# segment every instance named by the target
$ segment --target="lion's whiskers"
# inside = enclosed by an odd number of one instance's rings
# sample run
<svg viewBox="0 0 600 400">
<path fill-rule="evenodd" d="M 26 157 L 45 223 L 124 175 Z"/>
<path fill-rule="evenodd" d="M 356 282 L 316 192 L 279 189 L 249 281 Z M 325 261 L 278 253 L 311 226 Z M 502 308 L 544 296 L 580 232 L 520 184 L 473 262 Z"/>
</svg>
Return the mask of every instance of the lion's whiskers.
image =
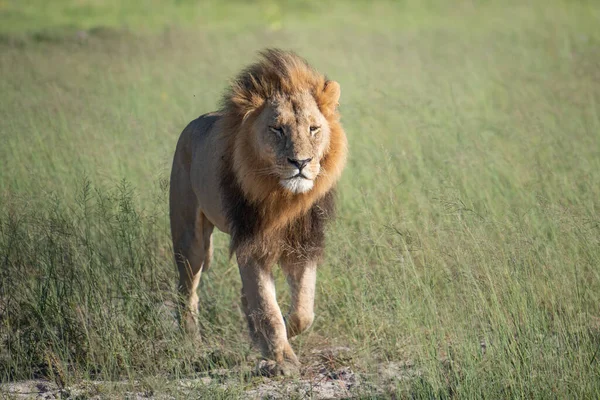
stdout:
<svg viewBox="0 0 600 400">
<path fill-rule="evenodd" d="M 268 167 L 255 169 L 253 171 L 256 175 L 261 176 L 273 176 L 277 177 L 280 175 L 281 171 L 279 171 L 277 167 L 273 167 L 272 166 Z"/>
</svg>

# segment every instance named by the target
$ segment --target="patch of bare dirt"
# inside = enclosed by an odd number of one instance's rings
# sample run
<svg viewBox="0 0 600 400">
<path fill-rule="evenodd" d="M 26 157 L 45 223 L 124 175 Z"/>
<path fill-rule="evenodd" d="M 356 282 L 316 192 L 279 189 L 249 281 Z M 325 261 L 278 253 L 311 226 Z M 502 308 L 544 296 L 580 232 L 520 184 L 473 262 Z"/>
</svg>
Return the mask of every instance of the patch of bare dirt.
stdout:
<svg viewBox="0 0 600 400">
<path fill-rule="evenodd" d="M 267 399 L 271 400 L 292 398 L 337 399 L 353 398 L 361 394 L 380 394 L 393 393 L 398 384 L 420 375 L 410 362 L 386 362 L 375 366 L 369 375 L 355 371 L 352 360 L 353 354 L 349 347 L 331 347 L 323 349 L 313 350 L 303 358 L 304 364 L 300 377 L 295 378 L 272 378 L 255 376 L 242 383 L 242 371 L 237 371 L 224 369 L 211 371 L 208 375 L 195 378 L 185 379 L 170 383 L 169 393 L 161 393 L 142 389 L 142 385 L 135 382 L 110 382 L 111 389 L 108 393 L 115 393 L 113 398 L 144 399 L 172 399 L 187 395 L 192 396 L 201 389 L 210 387 L 224 390 L 233 389 L 235 394 L 239 389 L 241 399 Z M 61 388 L 56 384 L 42 379 L 0 384 L 0 398 L 21 399 L 103 399 L 111 397 L 103 387 L 109 383 L 98 381 L 85 381 Z"/>
</svg>

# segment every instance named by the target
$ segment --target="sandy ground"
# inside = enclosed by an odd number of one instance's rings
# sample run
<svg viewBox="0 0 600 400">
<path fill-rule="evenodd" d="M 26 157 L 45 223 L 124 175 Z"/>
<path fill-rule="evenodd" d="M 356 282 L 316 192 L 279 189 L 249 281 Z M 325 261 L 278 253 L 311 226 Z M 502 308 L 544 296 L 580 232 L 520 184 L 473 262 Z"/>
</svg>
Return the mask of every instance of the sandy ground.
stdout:
<svg viewBox="0 0 600 400">
<path fill-rule="evenodd" d="M 375 366 L 372 374 L 358 373 L 351 366 L 351 350 L 345 347 L 333 347 L 325 349 L 314 350 L 308 364 L 303 368 L 301 377 L 294 379 L 255 377 L 245 385 L 240 398 L 247 399 L 284 399 L 293 398 L 338 399 L 350 398 L 366 394 L 377 394 L 381 395 L 394 393 L 399 384 L 420 374 L 410 363 L 387 362 Z M 224 369 L 212 371 L 210 375 L 170 382 L 168 392 L 162 393 L 142 389 L 142 384 L 124 381 L 118 382 L 84 381 L 60 389 L 56 383 L 45 380 L 33 380 L 0 384 L 0 397 L 12 399 L 93 399 L 116 398 L 141 399 L 172 399 L 182 397 L 194 397 L 194 392 L 199 392 L 203 386 L 224 389 L 240 387 L 239 372 Z M 139 392 L 135 386 L 140 386 Z"/>
</svg>

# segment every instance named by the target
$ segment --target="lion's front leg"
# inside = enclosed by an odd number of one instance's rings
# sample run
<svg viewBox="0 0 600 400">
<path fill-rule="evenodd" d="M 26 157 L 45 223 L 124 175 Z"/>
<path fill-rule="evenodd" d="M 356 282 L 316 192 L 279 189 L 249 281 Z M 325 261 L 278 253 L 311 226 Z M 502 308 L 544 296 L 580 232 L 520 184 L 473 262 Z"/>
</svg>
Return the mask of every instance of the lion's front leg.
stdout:
<svg viewBox="0 0 600 400">
<path fill-rule="evenodd" d="M 281 264 L 291 290 L 291 305 L 290 310 L 285 319 L 287 331 L 287 337 L 291 338 L 305 331 L 312 325 L 314 318 L 314 304 L 317 264 L 313 261 L 308 261 L 296 262 L 286 261 Z"/>
<path fill-rule="evenodd" d="M 289 375 L 297 373 L 299 362 L 287 339 L 286 328 L 276 297 L 275 287 L 270 267 L 262 265 L 254 260 L 242 260 L 238 257 L 239 268 L 243 286 L 243 300 L 244 310 L 247 316 L 251 333 L 260 347 L 263 356 L 270 361 L 263 372 L 270 374 L 276 374 Z"/>
</svg>

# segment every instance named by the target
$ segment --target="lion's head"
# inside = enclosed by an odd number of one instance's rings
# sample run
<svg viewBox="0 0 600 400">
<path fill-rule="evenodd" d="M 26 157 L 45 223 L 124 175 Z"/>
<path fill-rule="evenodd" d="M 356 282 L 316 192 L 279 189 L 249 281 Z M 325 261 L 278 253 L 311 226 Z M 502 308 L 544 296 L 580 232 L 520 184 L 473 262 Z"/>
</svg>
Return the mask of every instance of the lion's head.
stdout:
<svg viewBox="0 0 600 400">
<path fill-rule="evenodd" d="M 327 120 L 319 108 L 315 99 L 310 91 L 305 90 L 289 95 L 278 93 L 266 100 L 260 112 L 254 120 L 249 132 L 253 137 L 251 141 L 255 144 L 254 154 L 258 159 L 253 161 L 262 164 L 259 170 L 261 174 L 272 177 L 286 190 L 293 194 L 305 193 L 311 190 L 321 171 L 321 161 L 329 148 L 331 131 Z M 336 92 L 333 96 L 339 97 L 339 86 L 335 83 L 330 83 Z"/>
<path fill-rule="evenodd" d="M 332 189 L 338 180 L 345 165 L 347 150 L 346 136 L 340 124 L 337 109 L 341 89 L 337 82 L 329 80 L 315 70 L 303 59 L 293 53 L 279 50 L 268 50 L 261 53 L 261 60 L 244 70 L 234 81 L 224 99 L 223 110 L 229 158 L 227 167 L 231 172 L 245 199 L 255 207 L 261 208 L 261 229 L 281 227 L 309 209 Z"/>
<path fill-rule="evenodd" d="M 330 81 L 310 67 L 307 62 L 293 53 L 276 50 L 268 50 L 262 53 L 262 59 L 242 72 L 237 78 L 225 98 L 225 110 L 236 126 L 233 142 L 233 162 L 236 175 L 245 193 L 254 201 L 259 201 L 278 189 L 282 189 L 289 194 L 306 194 L 316 189 L 321 195 L 337 181 L 345 164 L 346 148 L 346 138 L 339 122 L 337 107 L 340 95 L 340 88 L 338 82 Z"/>
</svg>

